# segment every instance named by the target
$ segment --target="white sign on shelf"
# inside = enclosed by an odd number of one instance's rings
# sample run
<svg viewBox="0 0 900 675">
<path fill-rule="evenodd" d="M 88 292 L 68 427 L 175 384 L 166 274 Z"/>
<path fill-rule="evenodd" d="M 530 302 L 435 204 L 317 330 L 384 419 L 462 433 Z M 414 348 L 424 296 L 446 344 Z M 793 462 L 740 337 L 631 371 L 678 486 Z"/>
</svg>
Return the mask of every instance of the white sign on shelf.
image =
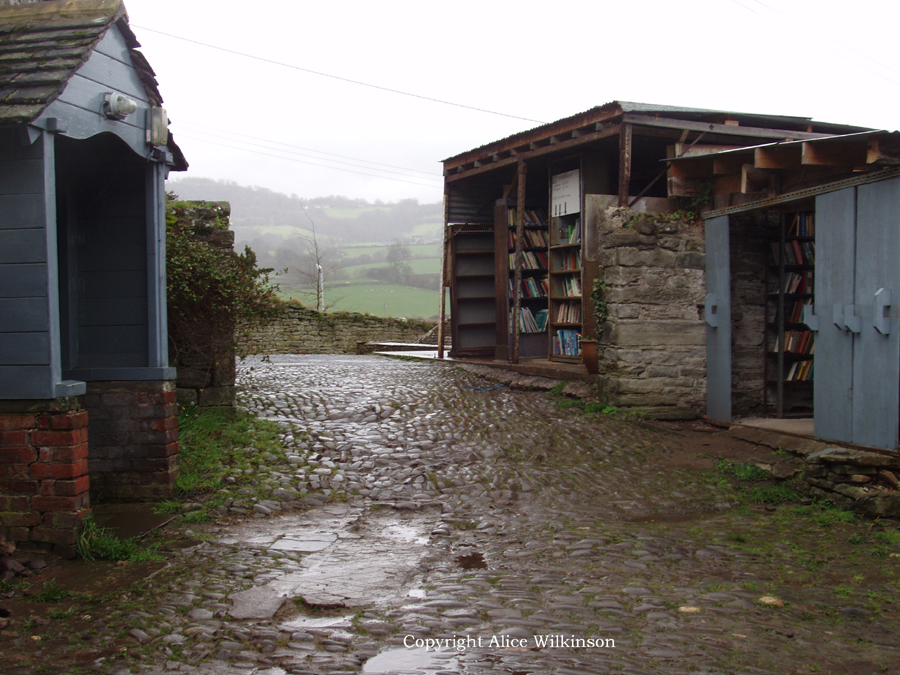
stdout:
<svg viewBox="0 0 900 675">
<path fill-rule="evenodd" d="M 580 186 L 580 170 L 577 169 L 552 176 L 551 181 L 551 216 L 557 217 L 580 212 L 581 199 Z"/>
</svg>

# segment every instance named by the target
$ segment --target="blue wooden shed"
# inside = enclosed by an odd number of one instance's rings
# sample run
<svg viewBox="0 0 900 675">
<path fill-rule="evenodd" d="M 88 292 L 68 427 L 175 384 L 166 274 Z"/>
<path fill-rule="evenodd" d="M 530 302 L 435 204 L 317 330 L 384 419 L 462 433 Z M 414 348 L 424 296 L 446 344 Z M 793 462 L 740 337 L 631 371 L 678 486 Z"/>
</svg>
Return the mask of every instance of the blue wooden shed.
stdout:
<svg viewBox="0 0 900 675">
<path fill-rule="evenodd" d="M 120 0 L 81 0 L 0 7 L 0 399 L 47 399 L 84 394 L 87 381 L 171 380 L 174 375 L 167 358 L 164 259 L 164 181 L 169 170 L 185 170 L 185 160 L 167 134 L 167 120 L 153 72 L 141 54 Z"/>
<path fill-rule="evenodd" d="M 90 511 L 90 494 L 116 500 L 150 500 L 170 496 L 178 468 L 177 422 L 174 385 L 175 369 L 168 364 L 165 257 L 165 180 L 169 171 L 187 169 L 183 155 L 168 133 L 168 121 L 152 69 L 140 52 L 121 0 L 56 0 L 45 2 L 0 1 L 0 535 L 55 548 L 61 555 L 73 555 L 78 525 Z"/>
</svg>

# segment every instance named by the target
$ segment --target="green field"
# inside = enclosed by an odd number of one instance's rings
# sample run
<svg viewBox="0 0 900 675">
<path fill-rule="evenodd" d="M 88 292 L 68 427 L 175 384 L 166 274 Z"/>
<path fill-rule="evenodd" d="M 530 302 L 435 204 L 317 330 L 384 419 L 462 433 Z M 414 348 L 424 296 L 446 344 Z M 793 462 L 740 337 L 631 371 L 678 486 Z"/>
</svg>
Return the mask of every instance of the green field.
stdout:
<svg viewBox="0 0 900 675">
<path fill-rule="evenodd" d="M 440 258 L 425 258 L 423 259 L 414 259 L 408 261 L 413 274 L 439 274 L 440 270 Z M 356 276 L 364 270 L 390 267 L 389 263 L 370 263 L 366 264 L 344 267 L 340 270 L 344 276 L 352 278 Z"/>
<path fill-rule="evenodd" d="M 369 283 L 360 279 L 352 282 L 344 282 L 338 281 L 326 284 L 325 293 L 325 301 L 330 311 L 346 311 L 370 314 L 374 316 L 417 318 L 429 319 L 439 314 L 439 293 L 435 290 L 428 290 L 393 284 L 385 284 Z M 285 298 L 294 297 L 310 308 L 315 305 L 315 295 L 313 290 L 297 289 L 280 294 Z"/>
</svg>

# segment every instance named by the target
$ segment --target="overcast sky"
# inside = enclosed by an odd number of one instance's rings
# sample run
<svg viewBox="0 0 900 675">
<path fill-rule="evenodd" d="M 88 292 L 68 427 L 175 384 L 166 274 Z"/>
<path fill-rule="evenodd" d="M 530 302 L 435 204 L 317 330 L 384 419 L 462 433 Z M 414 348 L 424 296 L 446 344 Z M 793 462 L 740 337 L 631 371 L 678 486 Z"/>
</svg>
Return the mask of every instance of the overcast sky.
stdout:
<svg viewBox="0 0 900 675">
<path fill-rule="evenodd" d="M 389 201 L 412 197 L 427 203 L 442 199 L 441 159 L 616 99 L 756 113 L 808 116 L 818 120 L 895 130 L 900 127 L 900 70 L 893 33 L 900 17 L 900 3 L 881 0 L 646 0 L 642 2 L 493 0 L 344 1 L 264 0 L 255 3 L 206 0 L 125 0 L 131 23 L 157 76 L 176 139 L 190 162 L 189 176 L 231 180 L 307 198 L 333 194 Z M 343 81 L 337 77 L 460 105 L 454 106 Z M 242 56 L 179 39 L 184 38 L 255 57 Z"/>
</svg>

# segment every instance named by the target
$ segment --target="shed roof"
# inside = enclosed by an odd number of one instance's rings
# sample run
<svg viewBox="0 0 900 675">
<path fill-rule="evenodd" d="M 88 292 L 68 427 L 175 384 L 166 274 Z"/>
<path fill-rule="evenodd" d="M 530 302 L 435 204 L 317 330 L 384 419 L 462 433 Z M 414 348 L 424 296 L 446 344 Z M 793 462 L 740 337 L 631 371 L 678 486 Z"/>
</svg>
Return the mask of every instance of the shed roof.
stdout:
<svg viewBox="0 0 900 675">
<path fill-rule="evenodd" d="M 134 66 L 151 105 L 160 107 L 162 100 L 154 72 L 139 49 L 140 45 L 129 26 L 127 12 L 122 0 L 55 0 L 47 2 L 0 6 L 0 126 L 34 122 L 62 92 L 72 77 L 86 62 L 109 29 L 115 25 L 124 37 Z M 168 146 L 175 156 L 177 169 L 185 169 L 187 164 L 178 146 L 170 139 Z"/>
<path fill-rule="evenodd" d="M 627 122 L 655 126 L 723 133 L 735 137 L 757 137 L 802 139 L 830 135 L 844 134 L 867 130 L 863 127 L 814 121 L 808 117 L 765 115 L 759 114 L 624 101 L 613 101 L 577 114 L 515 134 L 443 160 L 445 171 L 512 150 L 522 150 L 530 144 L 539 143 L 548 138 L 557 139 L 567 138 L 571 134 L 583 134 L 620 122 Z"/>
</svg>

